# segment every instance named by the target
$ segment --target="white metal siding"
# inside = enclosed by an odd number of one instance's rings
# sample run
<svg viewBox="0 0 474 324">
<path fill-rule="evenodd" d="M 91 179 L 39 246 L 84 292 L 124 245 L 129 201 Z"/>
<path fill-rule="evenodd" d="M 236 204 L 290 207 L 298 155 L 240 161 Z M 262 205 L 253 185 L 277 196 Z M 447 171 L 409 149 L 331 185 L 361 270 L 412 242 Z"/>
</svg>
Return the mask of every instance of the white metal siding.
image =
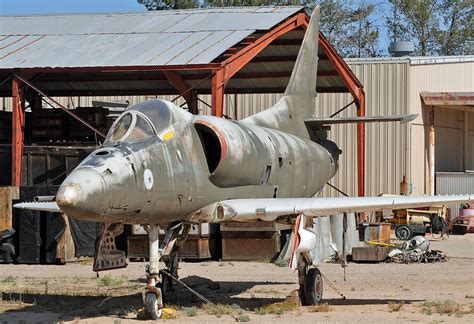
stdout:
<svg viewBox="0 0 474 324">
<path fill-rule="evenodd" d="M 474 193 L 474 173 L 470 173 L 458 172 L 455 173 L 451 172 L 436 172 L 436 194 L 470 194 Z M 451 218 L 459 216 L 459 205 L 448 205 L 449 208 L 451 208 Z"/>
</svg>

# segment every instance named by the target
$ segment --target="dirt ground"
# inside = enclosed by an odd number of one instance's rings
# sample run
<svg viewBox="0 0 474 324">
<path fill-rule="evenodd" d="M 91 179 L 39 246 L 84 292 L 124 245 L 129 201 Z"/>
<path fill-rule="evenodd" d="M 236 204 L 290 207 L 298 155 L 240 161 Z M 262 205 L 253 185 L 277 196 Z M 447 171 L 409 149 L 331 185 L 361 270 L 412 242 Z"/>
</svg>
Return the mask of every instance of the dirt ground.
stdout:
<svg viewBox="0 0 474 324">
<path fill-rule="evenodd" d="M 180 264 L 180 279 L 217 305 L 209 307 L 183 289 L 179 289 L 177 298 L 169 301 L 168 305 L 177 310 L 177 318 L 162 320 L 171 323 L 211 323 L 234 322 L 238 319 L 258 323 L 300 322 L 313 323 L 381 322 L 390 323 L 420 322 L 433 323 L 449 322 L 458 323 L 474 322 L 474 283 L 472 275 L 474 268 L 474 234 L 462 236 L 452 236 L 445 240 L 431 240 L 431 248 L 443 250 L 450 258 L 447 263 L 417 264 L 362 264 L 350 263 L 346 271 L 347 280 L 343 281 L 343 270 L 339 264 L 322 264 L 320 269 L 327 279 L 344 295 L 345 300 L 325 282 L 324 289 L 324 305 L 320 307 L 297 307 L 285 298 L 298 287 L 296 275 L 286 267 L 279 267 L 273 264 L 253 262 L 189 262 Z M 85 323 L 118 323 L 141 322 L 141 295 L 145 263 L 131 263 L 128 268 L 103 273 L 97 278 L 89 261 L 60 266 L 44 265 L 0 265 L 0 290 L 2 297 L 0 304 L 0 323 L 45 323 L 69 321 Z"/>
</svg>

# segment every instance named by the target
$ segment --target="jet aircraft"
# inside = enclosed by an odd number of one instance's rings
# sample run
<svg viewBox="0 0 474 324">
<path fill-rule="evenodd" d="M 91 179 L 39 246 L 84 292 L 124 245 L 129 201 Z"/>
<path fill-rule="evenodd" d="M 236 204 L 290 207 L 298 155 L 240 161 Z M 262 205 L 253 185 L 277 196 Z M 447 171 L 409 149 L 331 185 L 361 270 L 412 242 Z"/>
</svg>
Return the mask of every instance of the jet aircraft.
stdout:
<svg viewBox="0 0 474 324">
<path fill-rule="evenodd" d="M 319 7 L 313 13 L 296 61 L 287 89 L 279 101 L 272 107 L 240 121 L 235 121 L 209 116 L 193 115 L 172 103 L 164 100 L 151 100 L 139 103 L 127 109 L 112 126 L 103 144 L 80 163 L 63 182 L 52 201 L 37 196 L 37 201 L 18 204 L 14 207 L 62 212 L 74 218 L 105 223 L 98 241 L 94 267 L 95 271 L 126 267 L 126 255 L 115 248 L 115 237 L 123 231 L 123 224 L 140 224 L 145 226 L 149 237 L 149 263 L 147 267 L 147 284 L 143 294 L 146 318 L 157 319 L 162 315 L 163 301 L 177 275 L 177 254 L 179 245 L 184 241 L 191 224 L 228 222 L 275 221 L 293 225 L 293 243 L 290 267 L 298 273 L 302 305 L 316 305 L 322 300 L 322 275 L 313 263 L 309 252 L 314 249 L 316 237 L 311 230 L 314 218 L 339 213 L 349 213 L 472 201 L 474 196 L 368 197 L 321 198 L 315 197 L 336 173 L 340 151 L 337 144 L 327 139 L 325 126 L 340 123 L 411 120 L 412 116 L 336 118 L 313 118 L 315 107 L 319 25 Z M 165 230 L 164 240 L 159 244 L 159 227 Z M 166 269 L 159 269 L 160 259 L 165 263 Z"/>
</svg>

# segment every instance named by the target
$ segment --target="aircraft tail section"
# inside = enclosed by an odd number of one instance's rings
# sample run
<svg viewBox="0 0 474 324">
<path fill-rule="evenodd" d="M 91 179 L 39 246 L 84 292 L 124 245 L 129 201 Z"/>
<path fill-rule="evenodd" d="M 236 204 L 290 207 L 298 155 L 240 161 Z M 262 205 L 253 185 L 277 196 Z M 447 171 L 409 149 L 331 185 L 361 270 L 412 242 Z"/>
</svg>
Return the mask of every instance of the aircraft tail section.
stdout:
<svg viewBox="0 0 474 324">
<path fill-rule="evenodd" d="M 241 122 L 255 124 L 264 127 L 275 129 L 294 134 L 304 138 L 310 138 L 304 122 L 305 118 L 312 117 L 315 109 L 316 85 L 318 57 L 319 27 L 319 7 L 315 7 L 306 32 L 295 64 L 287 87 L 281 99 L 272 107 L 245 119 Z"/>
</svg>

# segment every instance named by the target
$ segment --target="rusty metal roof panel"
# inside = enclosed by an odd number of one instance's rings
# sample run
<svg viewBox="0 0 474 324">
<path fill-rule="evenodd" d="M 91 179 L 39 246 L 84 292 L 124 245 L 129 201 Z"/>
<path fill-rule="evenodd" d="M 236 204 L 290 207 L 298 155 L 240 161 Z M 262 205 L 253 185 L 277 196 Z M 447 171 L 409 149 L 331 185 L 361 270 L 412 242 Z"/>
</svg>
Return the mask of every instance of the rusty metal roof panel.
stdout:
<svg viewBox="0 0 474 324">
<path fill-rule="evenodd" d="M 232 46 L 258 30 L 267 30 L 294 14 L 302 10 L 302 7 L 248 7 L 244 8 L 224 8 L 200 10 L 184 10 L 122 14 L 78 14 L 56 15 L 2 16 L 2 23 L 0 29 L 0 69 L 21 68 L 90 67 L 111 66 L 155 66 L 211 63 L 216 58 Z"/>
</svg>

